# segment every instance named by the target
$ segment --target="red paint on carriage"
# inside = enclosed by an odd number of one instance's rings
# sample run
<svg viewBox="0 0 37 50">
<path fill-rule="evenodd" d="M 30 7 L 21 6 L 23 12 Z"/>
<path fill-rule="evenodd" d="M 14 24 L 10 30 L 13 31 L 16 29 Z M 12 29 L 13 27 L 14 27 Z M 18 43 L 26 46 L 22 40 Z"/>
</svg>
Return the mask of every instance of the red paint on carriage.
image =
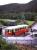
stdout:
<svg viewBox="0 0 37 50">
<path fill-rule="evenodd" d="M 17 36 L 21 36 L 20 35 L 25 34 L 25 32 L 28 32 L 28 29 L 22 29 L 20 30 L 15 32 L 16 37 Z"/>
</svg>

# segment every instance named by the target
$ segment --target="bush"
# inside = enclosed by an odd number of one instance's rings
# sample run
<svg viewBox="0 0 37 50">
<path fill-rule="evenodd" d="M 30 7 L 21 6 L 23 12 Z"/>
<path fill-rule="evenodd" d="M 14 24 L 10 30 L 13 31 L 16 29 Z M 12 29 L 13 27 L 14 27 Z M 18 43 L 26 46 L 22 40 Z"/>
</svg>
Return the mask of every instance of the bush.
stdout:
<svg viewBox="0 0 37 50">
<path fill-rule="evenodd" d="M 0 50 L 18 50 L 16 46 L 12 44 L 12 45 L 7 44 L 5 40 L 1 38 L 3 37 L 0 36 Z"/>
</svg>

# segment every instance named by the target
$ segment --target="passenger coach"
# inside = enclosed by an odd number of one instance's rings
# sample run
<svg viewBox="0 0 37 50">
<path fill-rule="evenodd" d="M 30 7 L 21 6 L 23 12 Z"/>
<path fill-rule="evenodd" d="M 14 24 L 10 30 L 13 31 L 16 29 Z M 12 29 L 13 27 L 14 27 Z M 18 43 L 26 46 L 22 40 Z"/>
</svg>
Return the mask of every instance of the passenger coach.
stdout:
<svg viewBox="0 0 37 50">
<path fill-rule="evenodd" d="M 28 33 L 28 25 L 19 25 L 15 26 L 9 26 L 2 29 L 2 35 L 5 36 L 19 36 L 23 34 L 25 35 L 27 31 Z"/>
</svg>

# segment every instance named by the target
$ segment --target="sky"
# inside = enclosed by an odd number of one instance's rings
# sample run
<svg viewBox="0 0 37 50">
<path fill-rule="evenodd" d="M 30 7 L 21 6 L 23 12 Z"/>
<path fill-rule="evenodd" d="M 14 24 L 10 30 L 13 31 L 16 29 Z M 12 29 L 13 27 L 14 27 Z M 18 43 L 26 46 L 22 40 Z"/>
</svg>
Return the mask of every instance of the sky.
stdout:
<svg viewBox="0 0 37 50">
<path fill-rule="evenodd" d="M 18 3 L 22 4 L 25 3 L 23 4 L 30 2 L 32 0 L 0 0 L 0 5 L 3 5 L 11 3 Z"/>
</svg>

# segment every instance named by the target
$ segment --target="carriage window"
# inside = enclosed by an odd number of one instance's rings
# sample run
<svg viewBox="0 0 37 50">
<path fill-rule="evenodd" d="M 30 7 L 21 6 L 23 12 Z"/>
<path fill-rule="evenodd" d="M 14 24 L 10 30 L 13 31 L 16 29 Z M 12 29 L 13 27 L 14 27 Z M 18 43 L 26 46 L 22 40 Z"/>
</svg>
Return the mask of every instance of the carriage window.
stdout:
<svg viewBox="0 0 37 50">
<path fill-rule="evenodd" d="M 18 29 L 15 29 L 16 32 Z"/>
<path fill-rule="evenodd" d="M 7 30 L 4 32 L 9 32 L 9 30 Z"/>
<path fill-rule="evenodd" d="M 12 32 L 12 30 L 9 30 L 9 32 Z"/>
<path fill-rule="evenodd" d="M 21 31 L 21 28 L 20 29 Z"/>
<path fill-rule="evenodd" d="M 19 30 L 18 28 L 17 30 Z"/>
<path fill-rule="evenodd" d="M 25 29 L 25 27 L 22 28 Z"/>
<path fill-rule="evenodd" d="M 12 32 L 14 32 L 13 29 Z"/>
<path fill-rule="evenodd" d="M 12 31 L 12 35 L 15 35 L 15 33 L 13 29 Z"/>
<path fill-rule="evenodd" d="M 26 30 L 26 27 L 25 28 Z"/>
<path fill-rule="evenodd" d="M 19 31 L 19 29 L 15 29 L 15 31 Z"/>
</svg>

